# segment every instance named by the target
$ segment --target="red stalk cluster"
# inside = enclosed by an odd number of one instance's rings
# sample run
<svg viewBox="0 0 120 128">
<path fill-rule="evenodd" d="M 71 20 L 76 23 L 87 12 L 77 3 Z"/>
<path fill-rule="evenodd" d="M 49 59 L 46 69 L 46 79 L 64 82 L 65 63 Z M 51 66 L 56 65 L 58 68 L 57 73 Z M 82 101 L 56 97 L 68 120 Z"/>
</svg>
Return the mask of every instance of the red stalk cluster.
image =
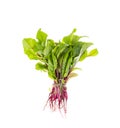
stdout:
<svg viewBox="0 0 120 128">
<path fill-rule="evenodd" d="M 49 106 L 53 112 L 54 111 L 57 109 L 59 109 L 61 111 L 62 108 L 66 114 L 67 110 L 67 101 L 68 97 L 67 90 L 66 86 L 62 85 L 62 86 L 58 84 L 59 85 L 55 84 L 54 85 L 52 88 L 51 92 L 49 93 L 49 97 L 47 101 L 46 105 L 49 104 Z"/>
</svg>

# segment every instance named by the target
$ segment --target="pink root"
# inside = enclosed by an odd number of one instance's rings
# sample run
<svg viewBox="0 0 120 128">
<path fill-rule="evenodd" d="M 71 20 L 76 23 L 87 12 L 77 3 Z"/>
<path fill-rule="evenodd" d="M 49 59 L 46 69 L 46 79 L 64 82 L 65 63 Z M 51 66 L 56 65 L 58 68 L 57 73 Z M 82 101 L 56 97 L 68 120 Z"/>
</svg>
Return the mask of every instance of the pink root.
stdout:
<svg viewBox="0 0 120 128">
<path fill-rule="evenodd" d="M 53 111 L 55 111 L 57 108 L 61 111 L 62 108 L 66 114 L 67 110 L 67 101 L 68 97 L 67 93 L 67 89 L 64 85 L 63 87 L 57 86 L 53 86 L 52 90 L 49 94 L 49 97 L 47 101 L 46 105 L 49 104 L 50 109 Z"/>
</svg>

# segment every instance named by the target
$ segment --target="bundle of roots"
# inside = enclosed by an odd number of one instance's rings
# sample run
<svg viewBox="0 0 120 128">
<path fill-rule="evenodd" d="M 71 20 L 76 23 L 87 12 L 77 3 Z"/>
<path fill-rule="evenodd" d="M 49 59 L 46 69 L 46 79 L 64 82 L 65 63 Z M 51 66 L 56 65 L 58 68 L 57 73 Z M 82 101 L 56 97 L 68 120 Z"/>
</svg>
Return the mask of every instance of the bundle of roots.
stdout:
<svg viewBox="0 0 120 128">
<path fill-rule="evenodd" d="M 54 111 L 57 109 L 59 109 L 60 113 L 62 108 L 66 114 L 67 110 L 67 102 L 68 96 L 67 91 L 67 87 L 63 85 L 64 86 L 56 85 L 57 84 L 53 85 L 51 92 L 49 93 L 49 97 L 45 106 L 49 105 L 49 106 L 53 112 Z"/>
</svg>

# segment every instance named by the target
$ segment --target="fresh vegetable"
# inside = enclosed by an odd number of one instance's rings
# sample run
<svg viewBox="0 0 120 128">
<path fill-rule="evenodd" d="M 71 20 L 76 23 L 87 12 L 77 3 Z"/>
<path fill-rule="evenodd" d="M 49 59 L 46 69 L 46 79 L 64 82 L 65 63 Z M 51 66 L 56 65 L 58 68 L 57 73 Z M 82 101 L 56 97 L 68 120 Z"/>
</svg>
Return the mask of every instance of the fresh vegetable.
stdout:
<svg viewBox="0 0 120 128">
<path fill-rule="evenodd" d="M 79 36 L 75 34 L 76 30 L 77 29 L 73 29 L 72 33 L 64 37 L 63 38 L 61 41 L 57 42 L 51 39 L 47 39 L 48 35 L 40 29 L 39 29 L 36 35 L 36 39 L 30 38 L 25 38 L 23 39 L 23 43 L 24 53 L 32 60 L 38 60 L 37 64 L 35 66 L 36 70 L 47 72 L 49 77 L 54 81 L 53 84 L 52 88 L 47 101 L 46 106 L 49 105 L 49 106 L 53 111 L 57 110 L 55 109 L 64 110 L 65 114 L 67 111 L 67 102 L 68 98 L 67 89 L 66 85 L 68 80 L 73 77 L 77 76 L 76 72 L 75 74 L 74 71 L 76 69 L 80 69 L 76 67 L 76 63 L 77 63 L 82 61 L 88 57 L 92 56 L 96 56 L 98 54 L 98 50 L 96 49 L 94 49 L 89 52 L 88 53 L 88 48 L 94 43 L 89 42 L 85 42 L 81 41 L 81 38 L 85 37 L 83 36 Z"/>
</svg>

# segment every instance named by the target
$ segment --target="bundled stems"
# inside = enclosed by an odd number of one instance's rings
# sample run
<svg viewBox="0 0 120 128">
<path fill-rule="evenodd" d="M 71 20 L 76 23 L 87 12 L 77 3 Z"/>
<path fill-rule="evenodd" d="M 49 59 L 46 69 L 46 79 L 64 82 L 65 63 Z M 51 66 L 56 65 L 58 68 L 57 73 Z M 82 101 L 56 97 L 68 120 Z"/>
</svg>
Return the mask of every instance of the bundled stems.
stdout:
<svg viewBox="0 0 120 128">
<path fill-rule="evenodd" d="M 57 70 L 59 69 L 56 69 L 55 72 L 57 79 L 58 80 L 54 80 L 54 83 L 50 93 L 49 94 L 48 100 L 47 101 L 45 106 L 45 108 L 48 104 L 49 106 L 52 111 L 56 111 L 54 110 L 59 109 L 60 113 L 62 109 L 63 110 L 65 114 L 67 111 L 67 103 L 68 97 L 66 84 L 68 79 L 68 76 L 64 78 L 61 77 L 61 73 Z"/>
</svg>

